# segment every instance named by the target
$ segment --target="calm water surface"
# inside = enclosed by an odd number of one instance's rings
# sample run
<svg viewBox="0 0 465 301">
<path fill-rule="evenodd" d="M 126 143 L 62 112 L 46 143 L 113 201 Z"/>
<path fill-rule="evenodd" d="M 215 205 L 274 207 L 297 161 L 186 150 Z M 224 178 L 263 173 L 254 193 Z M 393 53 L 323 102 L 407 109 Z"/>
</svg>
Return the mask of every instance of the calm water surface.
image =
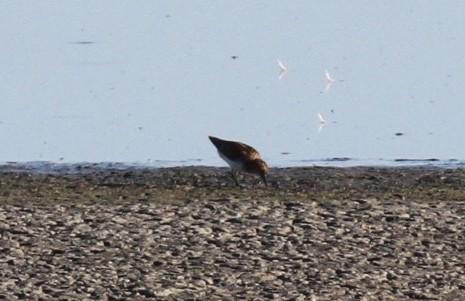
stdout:
<svg viewBox="0 0 465 301">
<path fill-rule="evenodd" d="M 432 2 L 376 1 L 338 2 L 316 1 L 295 4 L 281 1 L 218 3 L 205 6 L 203 2 L 101 1 L 51 1 L 49 5 L 27 1 L 4 2 L 0 11 L 2 30 L 0 105 L 1 162 L 34 162 L 41 161 L 69 164 L 81 162 L 116 162 L 154 166 L 189 165 L 224 165 L 208 139 L 208 135 L 245 142 L 257 148 L 271 166 L 330 165 L 337 166 L 419 164 L 460 165 L 465 159 L 465 71 L 465 1 Z M 281 74 L 278 58 L 288 71 Z M 324 71 L 334 80 L 329 83 Z"/>
</svg>

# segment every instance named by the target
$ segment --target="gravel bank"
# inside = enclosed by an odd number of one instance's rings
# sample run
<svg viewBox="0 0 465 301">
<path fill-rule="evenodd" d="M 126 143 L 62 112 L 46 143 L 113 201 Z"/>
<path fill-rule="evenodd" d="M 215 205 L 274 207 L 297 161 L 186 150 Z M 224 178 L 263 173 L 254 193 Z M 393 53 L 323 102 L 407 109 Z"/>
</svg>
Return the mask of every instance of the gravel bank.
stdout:
<svg viewBox="0 0 465 301">
<path fill-rule="evenodd" d="M 269 299 L 304 300 L 460 300 L 465 289 L 465 213 L 465 171 L 428 168 L 295 168 L 274 169 L 270 178 L 273 187 L 263 188 L 254 177 L 246 177 L 240 180 L 250 186 L 243 188 L 234 187 L 224 168 L 185 167 L 168 169 L 84 170 L 77 173 L 35 174 L 4 169 L 0 176 L 0 300 L 234 300 L 264 300 Z"/>
</svg>

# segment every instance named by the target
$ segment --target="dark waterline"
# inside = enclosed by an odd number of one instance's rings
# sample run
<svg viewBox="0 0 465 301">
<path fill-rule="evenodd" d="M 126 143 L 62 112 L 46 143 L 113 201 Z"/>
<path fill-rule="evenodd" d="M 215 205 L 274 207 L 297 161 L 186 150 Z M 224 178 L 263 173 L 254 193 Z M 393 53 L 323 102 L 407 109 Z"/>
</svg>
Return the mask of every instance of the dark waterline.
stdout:
<svg viewBox="0 0 465 301">
<path fill-rule="evenodd" d="M 136 162 L 132 163 L 118 162 L 101 162 L 95 163 L 91 162 L 69 163 L 41 161 L 23 162 L 6 162 L 0 163 L 0 173 L 8 173 L 13 172 L 39 174 L 74 174 L 78 173 L 83 174 L 92 173 L 101 171 L 120 170 L 149 169 L 178 167 L 197 166 L 226 167 L 226 164 L 222 165 L 215 165 L 207 164 L 199 159 L 193 159 L 189 160 L 177 161 L 160 160 L 148 162 Z M 385 167 L 383 168 L 419 167 L 457 169 L 465 167 L 465 161 L 454 159 L 442 160 L 433 158 L 427 159 L 399 159 L 389 160 L 379 159 L 363 160 L 343 157 L 341 158 L 331 158 L 316 160 L 292 160 L 278 164 L 269 164 L 273 168 L 306 167 L 340 167 L 344 168 L 357 167 Z"/>
</svg>

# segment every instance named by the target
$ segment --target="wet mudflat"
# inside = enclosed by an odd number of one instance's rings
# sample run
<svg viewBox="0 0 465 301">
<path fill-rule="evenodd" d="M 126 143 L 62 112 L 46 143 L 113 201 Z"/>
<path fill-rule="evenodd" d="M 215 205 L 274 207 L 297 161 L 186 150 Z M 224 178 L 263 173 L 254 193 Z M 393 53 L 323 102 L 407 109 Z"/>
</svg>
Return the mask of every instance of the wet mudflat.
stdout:
<svg viewBox="0 0 465 301">
<path fill-rule="evenodd" d="M 317 167 L 272 169 L 267 189 L 252 176 L 239 179 L 246 187 L 235 187 L 225 168 L 197 167 L 181 167 L 162 169 L 83 169 L 77 172 L 33 173 L 28 171 L 3 169 L 0 181 L 0 299 L 61 300 L 263 300 L 270 299 L 305 300 L 459 300 L 465 288 L 465 192 L 465 171 L 461 169 L 442 169 L 426 167 L 398 168 L 321 168 Z"/>
</svg>

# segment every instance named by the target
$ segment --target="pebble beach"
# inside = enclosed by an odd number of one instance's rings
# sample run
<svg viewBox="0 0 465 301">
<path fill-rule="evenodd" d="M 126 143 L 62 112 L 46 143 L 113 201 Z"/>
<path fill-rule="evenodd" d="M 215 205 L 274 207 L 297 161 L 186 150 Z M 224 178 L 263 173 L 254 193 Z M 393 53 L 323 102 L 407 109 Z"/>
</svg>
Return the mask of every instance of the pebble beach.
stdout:
<svg viewBox="0 0 465 301">
<path fill-rule="evenodd" d="M 82 168 L 69 172 L 34 173 L 25 169 L 0 166 L 0 300 L 334 300 L 461 300 L 465 287 L 465 171 L 461 169 L 444 169 L 432 167 L 355 167 L 348 168 L 316 167 L 271 168 L 268 187 L 264 187 L 257 177 L 246 175 L 239 177 L 245 187 L 235 187 L 227 168 L 204 167 L 91 169 Z"/>
</svg>

